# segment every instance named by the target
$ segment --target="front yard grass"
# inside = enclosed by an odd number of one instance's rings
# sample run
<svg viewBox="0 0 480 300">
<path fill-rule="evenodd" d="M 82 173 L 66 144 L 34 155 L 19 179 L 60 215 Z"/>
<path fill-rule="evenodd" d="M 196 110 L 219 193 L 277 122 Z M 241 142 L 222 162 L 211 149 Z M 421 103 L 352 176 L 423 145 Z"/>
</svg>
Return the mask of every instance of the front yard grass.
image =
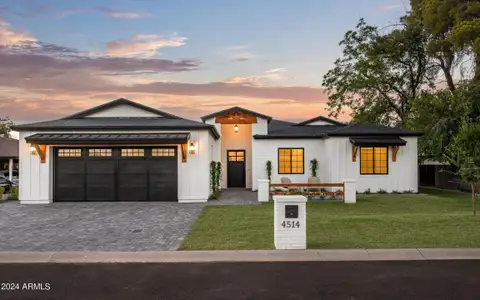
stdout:
<svg viewBox="0 0 480 300">
<path fill-rule="evenodd" d="M 356 205 L 348 205 L 340 202 L 330 203 L 307 202 L 307 244 L 310 249 L 357 248 L 404 248 L 427 247 L 480 247 L 480 216 L 473 217 L 471 208 L 470 195 L 465 193 L 428 189 L 422 189 L 421 192 L 430 195 L 358 195 Z M 180 247 L 181 250 L 235 250 L 258 249 L 273 249 L 273 203 L 266 203 L 258 206 L 210 206 L 205 209 Z"/>
</svg>

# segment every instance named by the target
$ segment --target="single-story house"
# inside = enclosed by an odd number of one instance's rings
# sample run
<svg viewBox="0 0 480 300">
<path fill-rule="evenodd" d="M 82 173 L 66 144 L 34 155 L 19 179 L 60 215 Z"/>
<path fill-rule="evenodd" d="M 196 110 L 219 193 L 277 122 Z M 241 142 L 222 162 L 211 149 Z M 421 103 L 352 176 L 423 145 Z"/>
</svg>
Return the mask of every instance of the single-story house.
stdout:
<svg viewBox="0 0 480 300">
<path fill-rule="evenodd" d="M 19 141 L 15 139 L 11 138 L 4 137 L 0 137 L 0 175 L 7 174 L 8 179 L 12 182 L 13 176 L 13 171 L 18 169 L 19 147 Z"/>
<path fill-rule="evenodd" d="M 387 191 L 418 191 L 417 137 L 419 133 L 377 125 L 361 124 L 348 125 L 322 116 L 299 123 L 276 120 L 269 116 L 238 107 L 227 109 L 202 117 L 202 122 L 189 120 L 125 99 L 119 99 L 58 120 L 19 125 L 12 128 L 20 132 L 20 183 L 19 196 L 21 203 L 47 203 L 65 201 L 150 201 L 206 202 L 210 195 L 210 161 L 221 161 L 223 168 L 221 184 L 223 188 L 247 188 L 256 191 L 258 187 L 258 180 L 267 178 L 265 166 L 269 159 L 272 163 L 272 182 L 279 182 L 281 177 L 287 176 L 294 182 L 307 182 L 309 175 L 309 163 L 314 157 L 319 161 L 318 176 L 322 182 L 337 182 L 347 178 L 356 180 L 359 193 L 369 189 L 373 192 L 383 189 Z"/>
</svg>

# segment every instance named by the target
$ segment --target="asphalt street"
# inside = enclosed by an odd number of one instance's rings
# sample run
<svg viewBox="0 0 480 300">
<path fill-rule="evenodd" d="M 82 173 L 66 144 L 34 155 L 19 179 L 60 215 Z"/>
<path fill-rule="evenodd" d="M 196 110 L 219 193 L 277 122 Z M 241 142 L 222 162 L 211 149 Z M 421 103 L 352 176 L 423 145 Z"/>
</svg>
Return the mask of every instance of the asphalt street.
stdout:
<svg viewBox="0 0 480 300">
<path fill-rule="evenodd" d="M 85 264 L 0 264 L 0 299 L 173 299 L 187 299 L 204 300 L 227 299 L 231 300 L 242 299 L 344 299 L 348 300 L 373 299 L 480 299 L 480 260 L 458 260 L 454 261 L 407 261 L 365 262 L 289 262 L 235 263 L 174 263 L 152 264 L 147 263 Z"/>
</svg>

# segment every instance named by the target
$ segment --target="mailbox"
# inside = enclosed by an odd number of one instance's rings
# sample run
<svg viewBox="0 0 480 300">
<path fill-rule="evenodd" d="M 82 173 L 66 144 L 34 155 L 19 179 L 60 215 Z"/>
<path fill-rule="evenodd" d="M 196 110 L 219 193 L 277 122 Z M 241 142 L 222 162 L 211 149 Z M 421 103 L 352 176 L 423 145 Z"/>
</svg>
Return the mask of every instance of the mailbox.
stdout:
<svg viewBox="0 0 480 300">
<path fill-rule="evenodd" d="M 285 208 L 285 218 L 290 219 L 294 218 L 298 218 L 298 205 L 286 205 Z"/>
<path fill-rule="evenodd" d="M 276 249 L 306 249 L 306 207 L 307 197 L 300 195 L 273 195 L 274 205 L 274 244 Z"/>
</svg>

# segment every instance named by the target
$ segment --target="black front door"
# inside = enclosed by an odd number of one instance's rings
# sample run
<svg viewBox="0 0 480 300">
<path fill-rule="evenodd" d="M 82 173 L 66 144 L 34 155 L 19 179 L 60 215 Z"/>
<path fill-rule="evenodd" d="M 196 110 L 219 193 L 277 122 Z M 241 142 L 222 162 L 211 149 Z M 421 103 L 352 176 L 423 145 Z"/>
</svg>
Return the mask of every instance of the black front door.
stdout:
<svg viewBox="0 0 480 300">
<path fill-rule="evenodd" d="M 177 149 L 173 147 L 135 147 L 73 148 L 56 148 L 55 153 L 55 202 L 66 201 L 177 201 L 178 180 L 177 165 Z"/>
<path fill-rule="evenodd" d="M 245 158 L 245 150 L 227 150 L 227 187 L 241 187 L 245 188 L 246 186 Z"/>
</svg>

